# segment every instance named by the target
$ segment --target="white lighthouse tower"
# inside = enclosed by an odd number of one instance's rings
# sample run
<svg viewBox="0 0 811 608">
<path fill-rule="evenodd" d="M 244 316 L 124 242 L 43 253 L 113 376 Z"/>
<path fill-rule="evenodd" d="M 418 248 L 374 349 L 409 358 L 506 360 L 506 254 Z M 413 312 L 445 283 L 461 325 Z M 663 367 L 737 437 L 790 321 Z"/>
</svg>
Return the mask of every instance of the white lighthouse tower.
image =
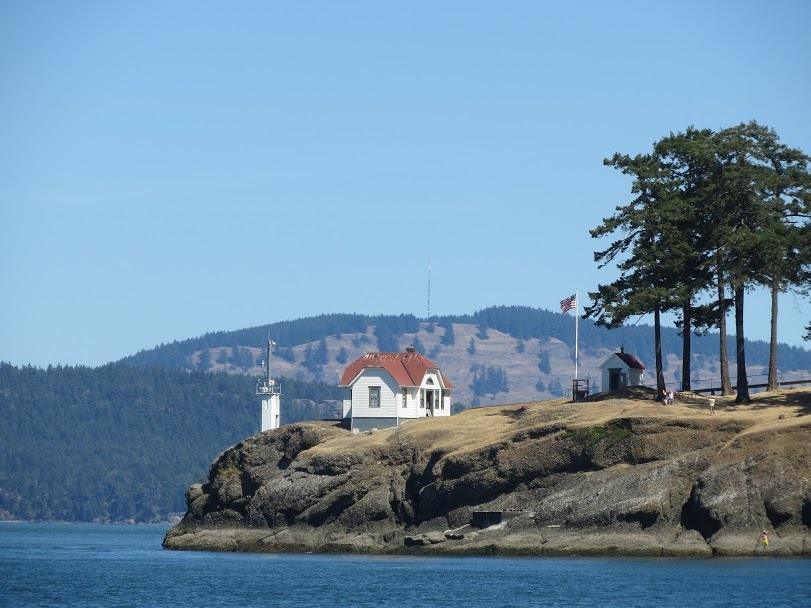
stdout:
<svg viewBox="0 0 811 608">
<path fill-rule="evenodd" d="M 256 392 L 261 398 L 261 430 L 262 432 L 279 428 L 280 424 L 280 385 L 275 383 L 271 376 L 271 348 L 276 344 L 268 338 L 265 368 L 266 374 L 264 379 L 260 379 L 257 384 Z"/>
</svg>

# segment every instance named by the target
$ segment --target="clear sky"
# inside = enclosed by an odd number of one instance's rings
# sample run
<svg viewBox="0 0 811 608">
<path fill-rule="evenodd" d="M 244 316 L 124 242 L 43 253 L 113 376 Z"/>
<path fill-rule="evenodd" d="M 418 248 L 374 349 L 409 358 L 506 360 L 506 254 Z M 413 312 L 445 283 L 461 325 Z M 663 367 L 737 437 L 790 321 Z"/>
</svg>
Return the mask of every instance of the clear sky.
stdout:
<svg viewBox="0 0 811 608">
<path fill-rule="evenodd" d="M 601 162 L 615 152 L 646 153 L 660 137 L 692 126 L 719 129 L 754 119 L 775 129 L 784 143 L 811 153 L 810 3 L 803 1 L 560 2 L 522 1 L 155 1 L 142 2 L 5 0 L 0 8 L 0 358 L 17 365 L 102 364 L 172 340 L 326 313 L 427 314 L 427 265 L 431 258 L 431 314 L 463 314 L 494 305 L 523 305 L 557 310 L 559 299 L 616 278 L 615 269 L 597 270 L 592 253 L 603 246 L 587 233 L 631 197 L 629 179 Z M 811 317 L 811 302 L 788 293 L 781 300 L 780 340 L 797 346 Z M 747 338 L 768 340 L 768 297 L 753 292 L 747 310 Z"/>
</svg>

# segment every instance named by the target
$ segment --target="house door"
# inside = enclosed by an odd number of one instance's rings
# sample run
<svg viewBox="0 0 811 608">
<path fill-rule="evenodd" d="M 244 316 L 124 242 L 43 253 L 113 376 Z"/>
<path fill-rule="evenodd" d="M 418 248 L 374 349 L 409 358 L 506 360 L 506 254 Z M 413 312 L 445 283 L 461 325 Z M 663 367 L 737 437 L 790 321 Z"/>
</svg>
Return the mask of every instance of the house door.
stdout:
<svg viewBox="0 0 811 608">
<path fill-rule="evenodd" d="M 434 408 L 435 400 L 434 396 L 436 391 L 430 390 L 426 390 L 426 406 L 427 410 L 426 415 L 433 416 L 434 412 Z"/>
<path fill-rule="evenodd" d="M 618 389 L 622 386 L 621 381 L 622 376 L 625 376 L 621 372 L 621 368 L 609 368 L 609 383 L 608 390 L 611 391 Z"/>
</svg>

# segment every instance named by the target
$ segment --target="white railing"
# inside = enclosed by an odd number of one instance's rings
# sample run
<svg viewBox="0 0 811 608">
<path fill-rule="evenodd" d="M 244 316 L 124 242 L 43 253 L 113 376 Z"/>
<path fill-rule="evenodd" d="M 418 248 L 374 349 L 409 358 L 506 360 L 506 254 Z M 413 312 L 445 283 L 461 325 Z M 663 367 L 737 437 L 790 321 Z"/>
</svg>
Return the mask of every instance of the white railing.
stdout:
<svg viewBox="0 0 811 608">
<path fill-rule="evenodd" d="M 273 380 L 268 381 L 264 380 L 260 380 L 257 384 L 256 389 L 256 395 L 281 395 L 281 386 Z"/>
</svg>

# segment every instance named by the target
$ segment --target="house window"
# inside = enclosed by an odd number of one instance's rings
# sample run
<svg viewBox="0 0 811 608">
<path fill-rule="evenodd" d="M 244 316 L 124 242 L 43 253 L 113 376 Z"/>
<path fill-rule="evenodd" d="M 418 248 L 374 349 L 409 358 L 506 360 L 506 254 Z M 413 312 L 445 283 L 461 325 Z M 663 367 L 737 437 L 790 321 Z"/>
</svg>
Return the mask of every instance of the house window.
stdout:
<svg viewBox="0 0 811 608">
<path fill-rule="evenodd" d="M 425 389 L 420 389 L 420 409 L 425 409 Z"/>
<path fill-rule="evenodd" d="M 402 388 L 402 407 L 405 408 L 407 407 L 407 401 L 408 391 L 406 388 Z"/>
<path fill-rule="evenodd" d="M 369 408 L 380 408 L 380 390 L 381 390 L 379 386 L 369 386 Z"/>
</svg>

